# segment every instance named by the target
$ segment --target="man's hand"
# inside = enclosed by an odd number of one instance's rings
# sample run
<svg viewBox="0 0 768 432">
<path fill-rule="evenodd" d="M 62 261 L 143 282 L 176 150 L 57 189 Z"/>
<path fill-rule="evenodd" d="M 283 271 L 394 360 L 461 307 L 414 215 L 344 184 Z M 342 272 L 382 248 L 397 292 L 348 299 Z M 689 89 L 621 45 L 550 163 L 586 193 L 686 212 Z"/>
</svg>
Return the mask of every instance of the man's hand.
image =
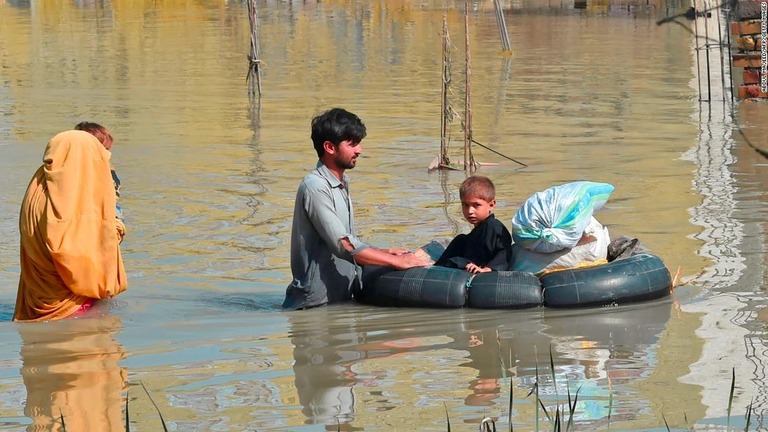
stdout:
<svg viewBox="0 0 768 432">
<path fill-rule="evenodd" d="M 397 256 L 396 268 L 403 270 L 416 267 L 423 267 L 430 266 L 434 263 L 429 259 L 423 256 L 408 252 Z"/>
<path fill-rule="evenodd" d="M 398 249 L 389 249 L 369 247 L 361 251 L 354 255 L 355 262 L 360 265 L 371 265 L 391 267 L 399 270 L 410 269 L 408 268 L 430 266 L 433 261 L 420 254 L 415 254 L 403 249 L 401 253 Z M 345 239 L 342 239 L 342 245 L 344 245 Z M 397 251 L 393 254 L 391 251 Z"/>
<path fill-rule="evenodd" d="M 384 248 L 382 250 L 392 255 L 402 255 L 410 253 L 411 252 L 406 249 L 402 248 Z"/>
</svg>

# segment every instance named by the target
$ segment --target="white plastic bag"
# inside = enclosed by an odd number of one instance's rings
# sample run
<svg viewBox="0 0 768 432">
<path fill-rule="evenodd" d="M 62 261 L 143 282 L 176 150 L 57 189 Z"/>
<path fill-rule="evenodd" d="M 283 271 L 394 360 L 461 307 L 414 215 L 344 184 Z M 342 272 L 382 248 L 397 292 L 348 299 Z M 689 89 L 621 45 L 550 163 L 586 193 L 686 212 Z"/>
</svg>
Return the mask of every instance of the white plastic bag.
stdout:
<svg viewBox="0 0 768 432">
<path fill-rule="evenodd" d="M 612 184 L 584 181 L 578 181 L 555 186 L 532 195 L 524 202 L 512 220 L 512 233 L 514 242 L 517 246 L 535 252 L 549 253 L 576 247 L 590 222 L 594 213 L 606 203 L 614 189 Z"/>
<path fill-rule="evenodd" d="M 547 253 L 531 251 L 516 244 L 513 245 L 513 261 L 512 270 L 528 272 L 538 274 L 553 270 L 570 268 L 592 264 L 607 258 L 607 248 L 611 240 L 608 229 L 593 217 L 590 217 L 589 223 L 578 243 L 574 247 Z"/>
</svg>

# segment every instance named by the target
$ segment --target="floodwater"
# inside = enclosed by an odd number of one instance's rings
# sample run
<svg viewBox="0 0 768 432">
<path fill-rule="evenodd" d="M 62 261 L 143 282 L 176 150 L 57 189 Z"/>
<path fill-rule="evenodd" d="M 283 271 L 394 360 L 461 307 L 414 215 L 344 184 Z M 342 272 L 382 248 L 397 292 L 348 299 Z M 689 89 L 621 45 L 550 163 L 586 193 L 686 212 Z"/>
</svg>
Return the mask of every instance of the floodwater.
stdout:
<svg viewBox="0 0 768 432">
<path fill-rule="evenodd" d="M 288 254 L 292 204 L 297 183 L 317 160 L 308 137 L 310 117 L 331 106 L 342 106 L 360 115 L 368 127 L 363 157 L 350 173 L 360 235 L 376 245 L 412 247 L 469 230 L 461 218 L 457 189 L 465 172 L 427 172 L 439 148 L 442 19 L 445 15 L 452 42 L 453 108 L 464 114 L 464 2 L 452 1 L 260 1 L 259 29 L 264 91 L 260 104 L 249 104 L 246 82 L 249 29 L 247 11 L 241 2 L 5 0 L 0 6 L 0 384 L 0 430 L 59 430 L 62 417 L 68 430 L 125 431 L 126 397 L 131 429 L 193 431 L 449 430 L 475 430 L 486 416 L 508 430 L 510 414 L 516 430 L 550 429 L 552 423 L 529 395 L 535 384 L 550 415 L 578 392 L 573 417 L 578 429 L 655 430 L 743 426 L 748 403 L 753 402 L 752 428 L 763 428 L 766 400 L 766 242 L 763 224 L 768 183 L 765 158 L 757 149 L 768 140 L 768 105 L 732 102 L 723 91 L 720 49 L 696 50 L 703 42 L 678 24 L 656 25 L 657 18 L 684 11 L 688 5 L 654 2 L 589 2 L 585 10 L 563 1 L 502 1 L 514 53 L 503 55 L 491 0 L 470 3 L 471 89 L 474 139 L 526 167 L 475 145 L 475 157 L 497 185 L 497 216 L 508 224 L 520 203 L 534 191 L 575 179 L 615 184 L 614 196 L 597 216 L 614 233 L 634 235 L 662 258 L 683 283 L 669 300 L 596 309 L 503 311 L 399 309 L 349 305 L 286 313 L 278 308 L 290 277 Z M 113 161 L 124 185 L 121 201 L 129 231 L 123 247 L 130 289 L 81 318 L 51 323 L 17 325 L 10 322 L 18 277 L 18 207 L 49 137 L 86 119 L 107 125 L 114 133 Z M 711 19 L 682 25 L 718 37 L 718 13 Z M 462 158 L 459 121 L 451 124 L 451 159 Z M 735 383 L 733 414 L 727 418 L 732 375 Z"/>
</svg>

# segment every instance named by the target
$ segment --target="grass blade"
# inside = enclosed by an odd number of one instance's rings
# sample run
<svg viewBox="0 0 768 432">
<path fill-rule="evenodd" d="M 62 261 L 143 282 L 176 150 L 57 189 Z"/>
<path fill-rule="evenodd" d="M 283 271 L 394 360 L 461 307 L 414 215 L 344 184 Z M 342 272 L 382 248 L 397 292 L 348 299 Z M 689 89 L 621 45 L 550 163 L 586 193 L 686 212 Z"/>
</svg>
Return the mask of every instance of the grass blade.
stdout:
<svg viewBox="0 0 768 432">
<path fill-rule="evenodd" d="M 534 344 L 535 371 L 535 384 L 533 390 L 535 390 L 535 396 L 536 400 L 535 407 L 535 430 L 539 432 L 539 407 L 540 403 L 539 396 L 539 384 L 538 361 L 538 357 L 536 347 Z"/>
<path fill-rule="evenodd" d="M 507 378 L 507 370 L 504 358 L 501 347 L 502 349 L 500 338 L 500 334 L 497 328 L 496 333 L 497 352 L 500 363 L 502 378 Z M 510 365 L 511 368 L 511 362 Z"/>
<path fill-rule="evenodd" d="M 730 418 L 732 410 L 732 404 L 734 395 L 735 385 L 735 366 L 732 370 L 732 380 L 731 384 L 729 397 L 728 401 L 727 416 L 726 430 L 730 430 Z"/>
<path fill-rule="evenodd" d="M 554 391 L 555 397 L 555 401 L 556 405 L 559 405 L 558 390 L 556 379 L 556 372 L 554 364 L 552 349 L 552 347 L 550 344 L 549 351 L 550 367 L 552 379 L 552 383 Z"/>
<path fill-rule="evenodd" d="M 510 377 L 510 390 L 508 408 L 508 416 L 509 432 L 513 432 L 512 416 L 513 404 L 513 394 L 514 382 L 513 377 Z"/>
<path fill-rule="evenodd" d="M 129 423 L 130 422 L 129 417 L 129 389 L 130 388 L 126 389 L 125 412 L 125 428 L 126 432 L 130 432 L 130 428 Z"/>
<path fill-rule="evenodd" d="M 534 382 L 534 383 L 526 396 L 526 398 L 530 397 L 533 394 L 537 392 L 538 384 L 538 382 Z"/>
<path fill-rule="evenodd" d="M 608 417 L 607 421 L 608 423 L 608 429 L 610 430 L 611 417 L 612 413 L 612 408 L 613 396 L 612 389 L 609 394 L 609 398 Z"/>
<path fill-rule="evenodd" d="M 607 424 L 608 430 L 610 430 L 612 411 L 613 397 L 612 382 L 609 374 L 608 378 L 609 392 L 609 402 L 608 413 Z"/>
<path fill-rule="evenodd" d="M 488 417 L 486 417 L 482 419 L 480 426 L 480 431 L 485 432 L 496 432 L 496 429 L 495 422 L 492 418 Z"/>
<path fill-rule="evenodd" d="M 746 425 L 744 431 L 748 432 L 751 421 L 751 413 L 753 405 L 753 399 L 755 398 L 752 398 L 747 408 L 746 419 Z"/>
<path fill-rule="evenodd" d="M 573 426 L 574 416 L 577 402 L 580 390 L 581 390 L 583 384 L 581 385 L 580 385 L 575 394 L 572 404 L 569 404 L 569 418 L 568 422 L 566 426 L 566 431 L 569 431 Z"/>
<path fill-rule="evenodd" d="M 536 380 L 530 390 L 526 398 L 533 394 L 535 398 L 535 403 L 534 401 L 535 409 L 535 430 L 538 431 L 539 429 L 539 406 L 543 409 L 546 416 L 550 418 L 545 406 L 543 404 L 539 397 L 538 369 L 536 367 Z"/>
<path fill-rule="evenodd" d="M 451 429 L 449 416 L 448 412 L 447 407 L 444 402 L 444 408 L 446 413 L 447 431 L 447 432 L 451 432 Z"/>
<path fill-rule="evenodd" d="M 667 431 L 670 432 L 671 432 L 671 430 L 665 417 L 663 413 L 661 413 L 662 419 L 665 425 Z"/>
<path fill-rule="evenodd" d="M 543 402 L 539 397 L 538 399 L 538 393 L 537 395 L 537 399 L 538 403 L 541 407 L 544 413 L 549 421 L 552 421 L 552 417 L 551 415 L 547 410 Z"/>
<path fill-rule="evenodd" d="M 151 396 L 144 384 L 143 381 L 139 381 L 139 382 L 155 408 L 161 420 L 164 432 L 168 432 L 168 430 L 166 426 L 165 421 L 159 408 L 152 397 Z"/>
</svg>

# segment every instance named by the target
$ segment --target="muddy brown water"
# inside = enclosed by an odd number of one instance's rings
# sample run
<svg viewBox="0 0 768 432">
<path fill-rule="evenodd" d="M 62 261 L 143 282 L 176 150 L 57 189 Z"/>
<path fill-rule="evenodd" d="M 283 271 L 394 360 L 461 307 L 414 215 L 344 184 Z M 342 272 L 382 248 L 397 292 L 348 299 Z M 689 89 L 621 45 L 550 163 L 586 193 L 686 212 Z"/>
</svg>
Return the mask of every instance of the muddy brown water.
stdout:
<svg viewBox="0 0 768 432">
<path fill-rule="evenodd" d="M 260 111 L 249 106 L 245 82 L 249 32 L 246 8 L 238 2 L 133 1 L 53 3 L 5 0 L 0 6 L 0 412 L 2 430 L 48 430 L 62 415 L 70 428 L 124 430 L 124 397 L 128 397 L 133 430 L 158 431 L 157 404 L 170 430 L 448 430 L 473 430 L 487 416 L 505 429 L 511 393 L 513 426 L 521 430 L 552 427 L 528 392 L 538 380 L 540 396 L 550 411 L 579 391 L 574 417 L 579 429 L 661 429 L 725 424 L 732 370 L 737 374 L 732 425 L 743 425 L 744 408 L 754 398 L 753 428 L 765 410 L 765 216 L 766 160 L 755 148 L 768 141 L 766 105 L 730 102 L 720 88 L 719 52 L 712 50 L 711 102 L 700 102 L 694 37 L 679 25 L 656 25 L 657 18 L 686 10 L 687 4 L 592 2 L 583 10 L 561 2 L 503 2 L 514 54 L 503 56 L 491 1 L 471 3 L 472 83 L 475 140 L 528 165 L 525 169 L 477 146 L 481 170 L 497 184 L 497 217 L 509 225 L 518 205 L 533 192 L 573 179 L 613 183 L 616 191 L 598 217 L 613 232 L 636 236 L 683 278 L 673 298 L 649 303 L 583 310 L 490 311 L 401 309 L 346 305 L 295 313 L 283 313 L 279 307 L 289 277 L 288 250 L 292 203 L 298 181 L 316 162 L 309 138 L 309 118 L 325 108 L 341 105 L 360 115 L 369 128 L 362 159 L 350 173 L 360 235 L 377 245 L 414 247 L 466 231 L 456 195 L 465 173 L 426 171 L 439 146 L 440 94 L 440 35 L 445 14 L 453 42 L 454 108 L 463 113 L 463 3 L 448 1 L 392 1 L 260 2 L 260 38 L 265 77 Z M 121 201 L 130 232 L 123 246 L 130 290 L 78 320 L 21 326 L 10 322 L 18 277 L 18 206 L 48 138 L 86 118 L 107 125 L 114 133 L 113 162 L 124 183 Z M 451 125 L 451 157 L 459 160 L 461 130 Z"/>
</svg>

